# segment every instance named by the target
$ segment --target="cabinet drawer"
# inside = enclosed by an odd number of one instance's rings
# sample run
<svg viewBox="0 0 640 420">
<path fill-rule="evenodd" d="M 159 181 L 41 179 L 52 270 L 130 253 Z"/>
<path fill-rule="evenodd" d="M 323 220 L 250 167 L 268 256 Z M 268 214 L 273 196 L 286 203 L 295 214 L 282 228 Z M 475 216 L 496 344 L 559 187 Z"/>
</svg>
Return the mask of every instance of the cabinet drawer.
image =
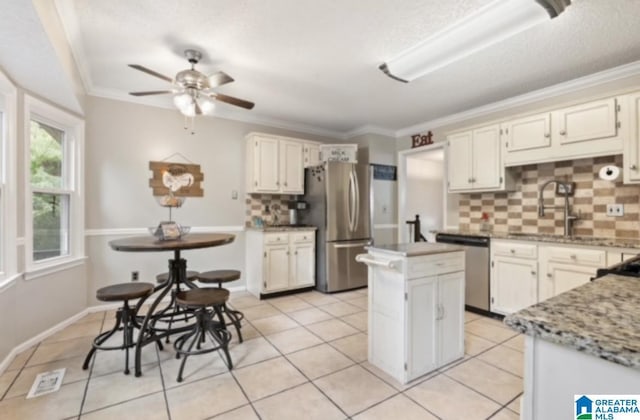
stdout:
<svg viewBox="0 0 640 420">
<path fill-rule="evenodd" d="M 284 232 L 280 232 L 276 233 L 266 233 L 264 236 L 264 243 L 267 244 L 283 244 L 288 243 L 289 238 L 289 234 Z"/>
<path fill-rule="evenodd" d="M 306 243 L 313 242 L 314 240 L 314 236 L 315 236 L 313 231 L 306 231 L 302 232 L 290 233 L 291 241 L 293 243 Z"/>
<path fill-rule="evenodd" d="M 446 254 L 442 254 L 410 258 L 409 257 L 407 269 L 407 279 L 416 278 L 464 270 L 464 253 L 448 253 Z"/>
<path fill-rule="evenodd" d="M 507 243 L 509 242 L 494 242 L 490 244 L 492 246 L 494 255 L 507 256 L 522 258 L 534 259 L 537 258 L 537 245 L 533 244 Z"/>
<path fill-rule="evenodd" d="M 598 267 L 602 267 L 606 266 L 606 251 L 602 250 L 583 249 L 556 247 L 548 247 L 547 251 L 549 256 L 548 261 L 553 262 L 571 263 Z"/>
</svg>

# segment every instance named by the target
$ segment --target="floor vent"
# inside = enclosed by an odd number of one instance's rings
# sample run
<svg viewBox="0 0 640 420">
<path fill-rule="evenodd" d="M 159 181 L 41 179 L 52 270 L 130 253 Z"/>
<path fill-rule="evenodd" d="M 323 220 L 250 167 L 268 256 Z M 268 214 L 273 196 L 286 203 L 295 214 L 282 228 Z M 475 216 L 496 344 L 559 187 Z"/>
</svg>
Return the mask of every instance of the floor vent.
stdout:
<svg viewBox="0 0 640 420">
<path fill-rule="evenodd" d="M 31 388 L 26 398 L 32 398 L 58 391 L 62 383 L 65 374 L 66 368 L 62 368 L 48 372 L 41 373 L 37 375 Z"/>
</svg>

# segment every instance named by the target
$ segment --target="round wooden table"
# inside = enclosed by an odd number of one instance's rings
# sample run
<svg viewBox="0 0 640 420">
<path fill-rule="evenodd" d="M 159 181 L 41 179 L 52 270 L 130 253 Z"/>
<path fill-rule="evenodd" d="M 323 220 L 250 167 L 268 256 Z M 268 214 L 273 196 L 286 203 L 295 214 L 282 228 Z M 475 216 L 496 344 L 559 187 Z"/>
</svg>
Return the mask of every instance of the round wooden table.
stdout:
<svg viewBox="0 0 640 420">
<path fill-rule="evenodd" d="M 228 244 L 234 241 L 236 235 L 219 233 L 194 233 L 175 240 L 159 240 L 152 236 L 141 236 L 129 237 L 115 240 L 108 242 L 113 250 L 127 252 L 154 252 L 173 251 L 175 257 L 169 260 L 169 277 L 168 281 L 157 286 L 154 291 L 162 290 L 158 297 L 154 300 L 141 325 L 135 353 L 135 374 L 138 378 L 141 374 L 141 350 L 144 345 L 157 341 L 172 334 L 183 332 L 186 327 L 171 329 L 171 322 L 166 330 L 155 330 L 155 321 L 159 316 L 153 312 L 174 285 L 178 292 L 182 283 L 191 289 L 197 287 L 187 279 L 186 259 L 181 258 L 181 251 L 186 250 L 214 247 Z M 167 308 L 163 309 L 161 315 L 173 307 L 171 303 Z"/>
</svg>

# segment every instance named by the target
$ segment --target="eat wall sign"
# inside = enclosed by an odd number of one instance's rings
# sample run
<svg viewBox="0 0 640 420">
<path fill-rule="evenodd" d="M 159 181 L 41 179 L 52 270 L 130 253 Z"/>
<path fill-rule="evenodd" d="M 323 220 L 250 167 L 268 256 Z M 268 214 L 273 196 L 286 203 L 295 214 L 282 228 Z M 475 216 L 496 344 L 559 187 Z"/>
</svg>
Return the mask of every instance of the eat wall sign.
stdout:
<svg viewBox="0 0 640 420">
<path fill-rule="evenodd" d="M 429 132 L 425 135 L 426 134 L 416 134 L 411 136 L 412 140 L 412 148 L 433 144 L 433 135 L 431 131 L 427 131 Z"/>
</svg>

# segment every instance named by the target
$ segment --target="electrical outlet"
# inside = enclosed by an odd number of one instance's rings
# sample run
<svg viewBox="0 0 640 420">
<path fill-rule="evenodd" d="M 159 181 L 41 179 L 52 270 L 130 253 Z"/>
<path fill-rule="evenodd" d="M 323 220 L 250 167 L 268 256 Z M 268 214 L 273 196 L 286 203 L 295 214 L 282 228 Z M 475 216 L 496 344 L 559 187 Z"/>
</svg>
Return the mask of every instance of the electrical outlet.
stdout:
<svg viewBox="0 0 640 420">
<path fill-rule="evenodd" d="M 131 281 L 138 281 L 139 279 L 139 272 L 137 271 L 132 271 L 131 274 Z"/>
<path fill-rule="evenodd" d="M 624 214 L 624 208 L 623 204 L 607 204 L 606 209 L 606 214 L 609 216 L 617 217 L 619 216 L 623 216 Z"/>
<path fill-rule="evenodd" d="M 386 214 L 388 210 L 388 209 L 387 205 L 383 205 L 382 208 L 382 214 Z"/>
<path fill-rule="evenodd" d="M 238 192 L 235 190 L 233 190 L 232 193 L 232 198 L 233 200 L 237 200 L 238 198 Z"/>
</svg>

